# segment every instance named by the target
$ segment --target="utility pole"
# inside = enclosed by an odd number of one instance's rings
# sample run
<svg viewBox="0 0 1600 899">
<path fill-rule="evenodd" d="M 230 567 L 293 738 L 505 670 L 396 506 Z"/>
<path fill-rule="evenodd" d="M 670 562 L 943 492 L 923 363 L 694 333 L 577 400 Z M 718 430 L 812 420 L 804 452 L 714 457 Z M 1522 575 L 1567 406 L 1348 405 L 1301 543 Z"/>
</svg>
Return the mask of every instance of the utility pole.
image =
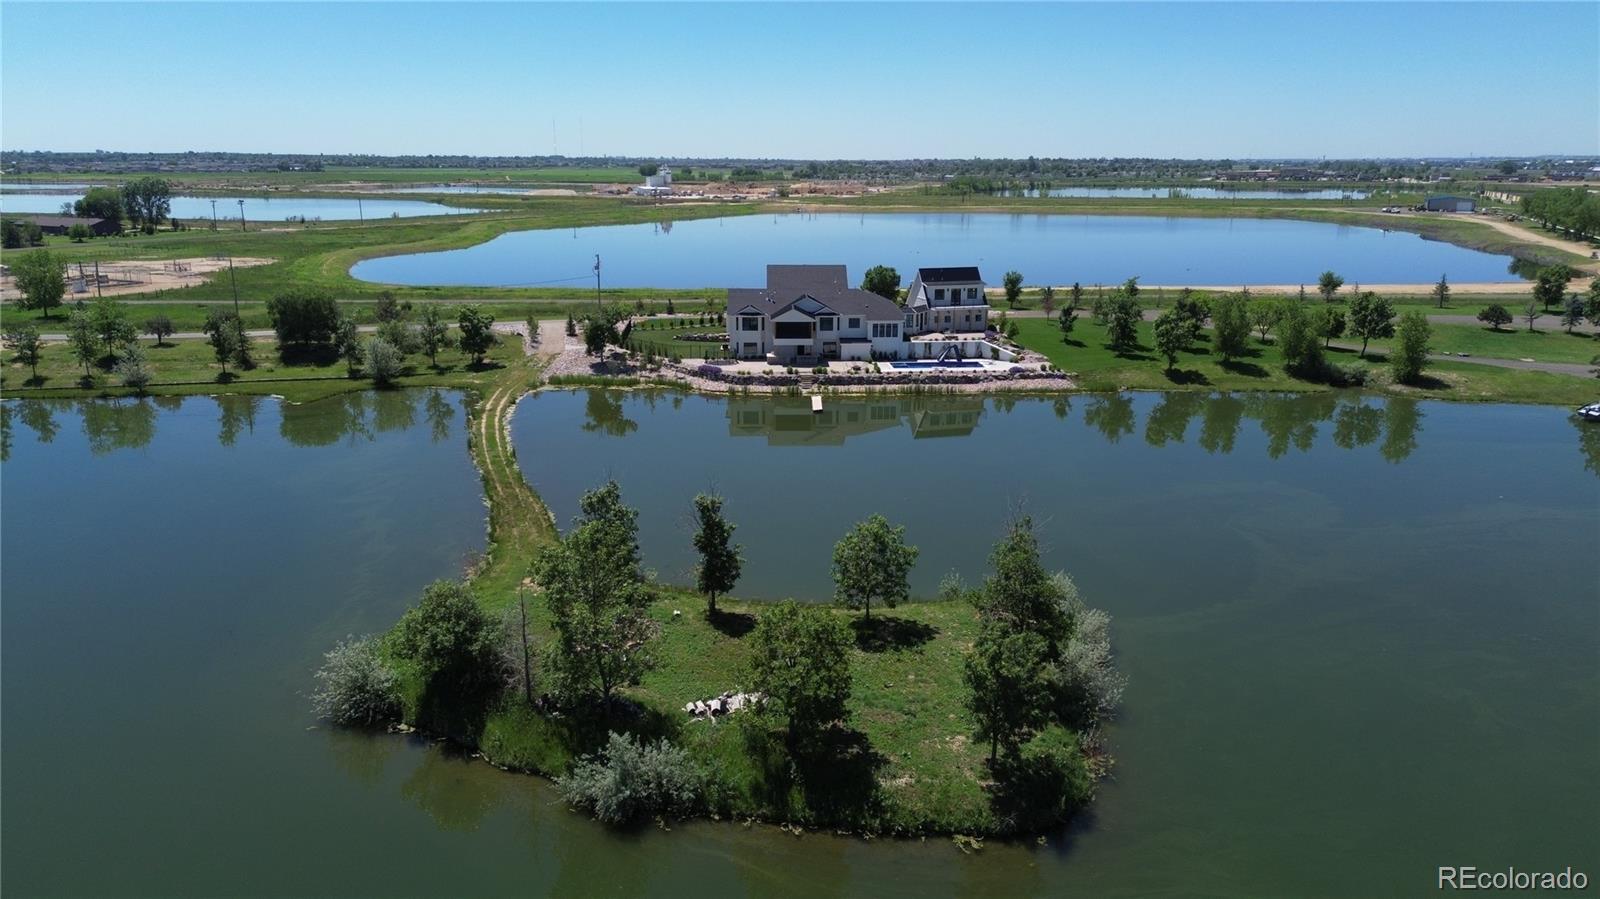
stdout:
<svg viewBox="0 0 1600 899">
<path fill-rule="evenodd" d="M 218 230 L 218 222 L 216 208 L 216 200 L 214 198 L 210 200 L 213 216 L 213 230 L 214 232 Z"/>
<path fill-rule="evenodd" d="M 596 281 L 596 293 L 597 311 L 603 310 L 601 299 L 601 282 L 600 278 L 601 270 L 601 261 L 600 257 L 597 253 L 595 256 L 594 270 Z"/>
<path fill-rule="evenodd" d="M 360 223 L 364 224 L 364 215 L 361 198 L 357 196 L 358 208 L 358 218 Z"/>
<path fill-rule="evenodd" d="M 101 290 L 99 269 L 98 266 L 98 260 L 95 260 L 95 270 L 94 268 L 95 275 L 96 293 L 98 299 L 102 296 Z"/>
<path fill-rule="evenodd" d="M 233 261 L 230 254 L 228 260 L 229 264 L 230 280 L 232 287 L 236 317 L 240 322 L 242 328 L 242 318 L 240 315 L 236 276 L 234 272 L 234 268 Z"/>
<path fill-rule="evenodd" d="M 237 200 L 240 209 L 241 231 L 247 231 L 244 210 L 244 199 L 242 198 Z"/>
</svg>

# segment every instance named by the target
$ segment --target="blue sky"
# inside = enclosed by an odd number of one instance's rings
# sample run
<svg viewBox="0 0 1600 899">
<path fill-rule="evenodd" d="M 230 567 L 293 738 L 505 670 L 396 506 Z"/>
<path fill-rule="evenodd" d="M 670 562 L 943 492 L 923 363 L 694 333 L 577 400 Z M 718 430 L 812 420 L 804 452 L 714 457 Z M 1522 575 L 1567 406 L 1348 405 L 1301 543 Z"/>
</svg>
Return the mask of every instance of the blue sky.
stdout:
<svg viewBox="0 0 1600 899">
<path fill-rule="evenodd" d="M 1005 156 L 1330 157 L 1600 153 L 1600 4 L 1268 4 L 646 4 L 40 4 L 0 3 L 0 145 L 7 149 L 525 154 L 868 158 Z"/>
</svg>

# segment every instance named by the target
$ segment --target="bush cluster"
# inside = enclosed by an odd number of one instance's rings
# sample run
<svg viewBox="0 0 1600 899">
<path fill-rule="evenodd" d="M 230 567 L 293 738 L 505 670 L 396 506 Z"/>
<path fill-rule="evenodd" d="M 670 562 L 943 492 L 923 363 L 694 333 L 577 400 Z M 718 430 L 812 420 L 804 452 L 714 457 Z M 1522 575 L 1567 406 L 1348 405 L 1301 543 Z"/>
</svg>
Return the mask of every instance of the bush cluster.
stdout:
<svg viewBox="0 0 1600 899">
<path fill-rule="evenodd" d="M 681 818 L 695 814 L 706 807 L 710 780 L 685 750 L 676 747 L 665 740 L 642 742 L 632 736 L 611 732 L 604 752 L 584 757 L 557 784 L 567 802 L 606 824 L 623 825 L 645 817 Z"/>
<path fill-rule="evenodd" d="M 324 665 L 314 674 L 319 684 L 312 696 L 313 706 L 318 715 L 340 725 L 370 726 L 397 718 L 401 712 L 396 676 L 381 658 L 376 641 L 370 638 L 348 638 L 326 653 Z"/>
</svg>

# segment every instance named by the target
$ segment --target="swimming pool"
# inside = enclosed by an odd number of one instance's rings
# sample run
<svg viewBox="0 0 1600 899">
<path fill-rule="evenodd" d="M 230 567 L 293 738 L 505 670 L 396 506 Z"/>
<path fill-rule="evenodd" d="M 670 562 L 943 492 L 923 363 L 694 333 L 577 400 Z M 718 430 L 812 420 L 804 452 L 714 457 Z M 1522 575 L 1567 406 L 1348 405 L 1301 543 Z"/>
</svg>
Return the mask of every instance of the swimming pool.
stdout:
<svg viewBox="0 0 1600 899">
<path fill-rule="evenodd" d="M 886 363 L 888 368 L 899 369 L 980 369 L 986 367 L 981 360 L 953 360 L 949 361 L 927 360 L 918 360 Z"/>
</svg>

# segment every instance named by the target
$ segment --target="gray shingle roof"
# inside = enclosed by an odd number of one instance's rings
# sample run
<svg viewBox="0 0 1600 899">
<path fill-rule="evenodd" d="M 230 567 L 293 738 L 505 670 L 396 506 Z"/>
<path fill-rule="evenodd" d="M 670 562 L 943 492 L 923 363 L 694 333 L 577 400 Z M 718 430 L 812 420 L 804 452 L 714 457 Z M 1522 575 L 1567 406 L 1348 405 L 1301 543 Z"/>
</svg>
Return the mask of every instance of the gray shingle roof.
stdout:
<svg viewBox="0 0 1600 899">
<path fill-rule="evenodd" d="M 768 265 L 768 284 L 767 288 L 729 288 L 727 312 L 735 316 L 749 306 L 769 317 L 778 315 L 803 300 L 812 300 L 843 316 L 858 316 L 871 321 L 899 321 L 902 317 L 901 309 L 892 301 L 867 291 L 848 287 L 847 271 L 844 265 Z M 808 303 L 801 303 L 801 310 L 813 315 L 820 310 Z"/>
</svg>

